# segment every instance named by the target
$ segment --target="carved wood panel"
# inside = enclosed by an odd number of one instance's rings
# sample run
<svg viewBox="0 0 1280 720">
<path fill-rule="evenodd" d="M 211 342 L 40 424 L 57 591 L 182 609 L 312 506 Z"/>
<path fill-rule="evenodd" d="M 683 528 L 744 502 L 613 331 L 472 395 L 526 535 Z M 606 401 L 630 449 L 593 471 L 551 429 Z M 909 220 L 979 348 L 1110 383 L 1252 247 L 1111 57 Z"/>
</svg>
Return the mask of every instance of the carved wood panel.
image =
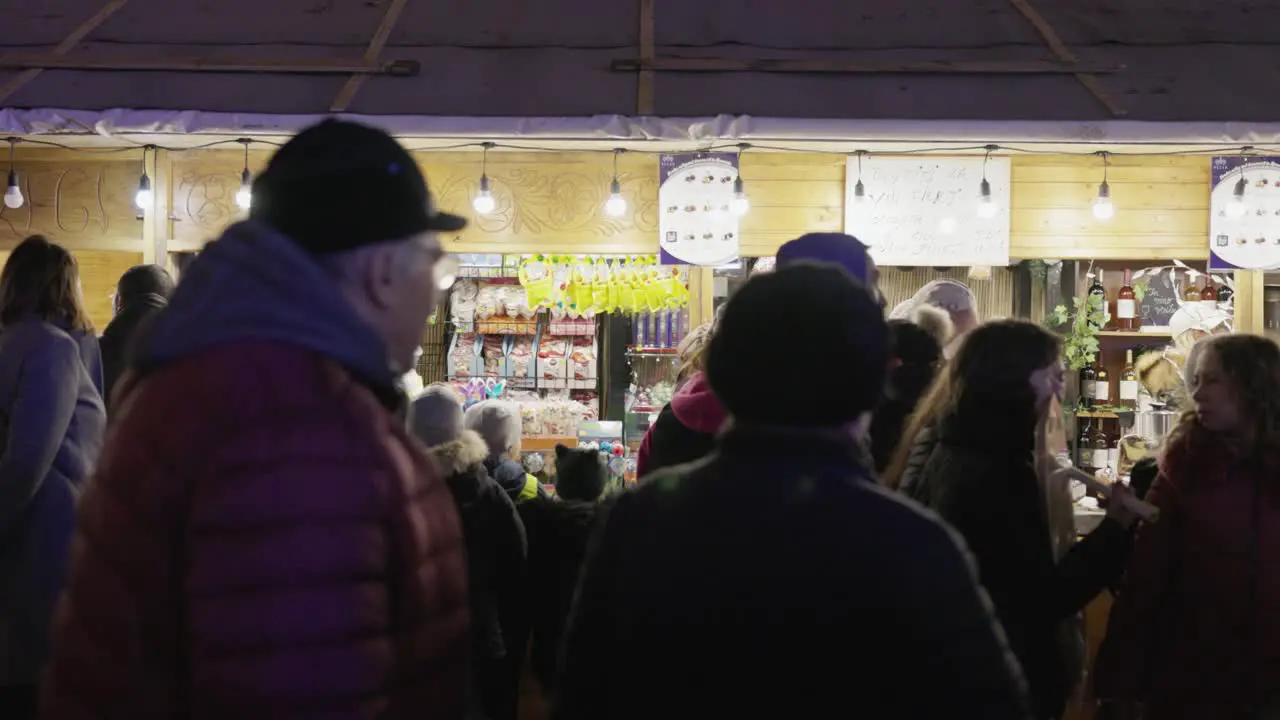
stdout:
<svg viewBox="0 0 1280 720">
<path fill-rule="evenodd" d="M 0 248 L 10 249 L 28 235 L 41 234 L 69 248 L 135 250 L 140 251 L 142 246 L 142 223 L 133 204 L 141 169 L 141 161 L 103 160 L 86 153 L 65 153 L 56 159 L 48 159 L 48 152 L 34 157 L 19 152 L 16 165 L 19 175 L 19 185 L 25 197 L 23 206 L 14 210 L 0 205 Z"/>
</svg>

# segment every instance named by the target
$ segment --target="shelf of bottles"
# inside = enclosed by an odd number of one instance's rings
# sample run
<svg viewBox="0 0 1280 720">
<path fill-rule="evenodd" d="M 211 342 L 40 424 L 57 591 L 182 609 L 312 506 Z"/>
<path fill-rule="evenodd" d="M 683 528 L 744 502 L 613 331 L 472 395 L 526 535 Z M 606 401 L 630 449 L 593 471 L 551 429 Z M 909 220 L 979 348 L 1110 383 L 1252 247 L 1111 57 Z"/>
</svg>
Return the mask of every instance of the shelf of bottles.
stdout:
<svg viewBox="0 0 1280 720">
<path fill-rule="evenodd" d="M 1075 443 L 1077 468 L 1091 472 L 1110 470 L 1114 476 L 1122 477 L 1128 464 L 1123 459 L 1122 437 L 1133 431 L 1136 411 L 1146 406 L 1139 396 L 1144 394 L 1134 360 L 1145 351 L 1159 351 L 1172 341 L 1168 318 L 1177 307 L 1196 302 L 1218 309 L 1231 307 L 1234 292 L 1230 285 L 1199 269 L 1180 263 L 1158 270 L 1162 283 L 1163 311 L 1151 297 L 1144 299 L 1152 290 L 1123 263 L 1103 262 L 1094 264 L 1091 277 L 1081 277 L 1076 287 L 1088 286 L 1089 303 L 1105 309 L 1103 324 L 1094 326 L 1100 348 L 1093 362 L 1080 369 L 1077 401 Z M 1163 321 L 1162 326 L 1148 323 L 1153 317 Z M 1148 277 L 1155 273 L 1146 269 Z"/>
</svg>

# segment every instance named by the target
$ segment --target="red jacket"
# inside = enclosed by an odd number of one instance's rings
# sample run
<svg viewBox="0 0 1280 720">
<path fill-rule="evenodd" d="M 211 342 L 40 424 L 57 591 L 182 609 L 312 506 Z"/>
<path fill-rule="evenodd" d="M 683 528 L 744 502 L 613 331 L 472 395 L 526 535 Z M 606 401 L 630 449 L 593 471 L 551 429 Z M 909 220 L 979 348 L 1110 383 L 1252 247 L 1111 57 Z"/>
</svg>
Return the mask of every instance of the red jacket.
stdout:
<svg viewBox="0 0 1280 720">
<path fill-rule="evenodd" d="M 1123 589 L 1113 606 L 1107 636 L 1098 654 L 1095 676 L 1095 696 L 1145 702 L 1150 720 L 1173 718 L 1228 720 L 1249 716 L 1249 705 L 1280 699 L 1280 488 L 1276 463 L 1264 468 L 1232 467 L 1229 450 L 1217 437 L 1197 427 L 1171 445 L 1160 462 L 1160 472 L 1147 498 L 1161 509 L 1159 522 L 1141 527 Z"/>
<path fill-rule="evenodd" d="M 273 719 L 366 718 L 462 719 L 467 699 L 469 639 L 467 583 L 461 527 L 450 492 L 423 450 L 394 415 L 394 376 L 383 342 L 362 322 L 323 269 L 287 240 L 248 224 L 234 227 L 200 254 L 136 351 L 142 379 L 122 381 L 99 465 L 82 500 L 69 583 L 55 626 L 54 647 L 42 697 L 47 720 L 215 718 Z"/>
</svg>

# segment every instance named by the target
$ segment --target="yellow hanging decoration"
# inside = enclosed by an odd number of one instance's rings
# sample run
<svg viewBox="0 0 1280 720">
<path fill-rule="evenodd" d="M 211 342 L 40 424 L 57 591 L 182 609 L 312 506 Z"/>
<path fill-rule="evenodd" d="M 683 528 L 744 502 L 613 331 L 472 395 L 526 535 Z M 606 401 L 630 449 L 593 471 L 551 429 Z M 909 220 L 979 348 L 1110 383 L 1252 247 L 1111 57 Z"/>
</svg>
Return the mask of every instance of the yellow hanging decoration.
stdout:
<svg viewBox="0 0 1280 720">
<path fill-rule="evenodd" d="M 590 273 L 592 305 L 597 313 L 608 313 L 614 311 L 609 296 L 608 268 L 603 259 L 596 257 L 592 263 Z"/>
<path fill-rule="evenodd" d="M 618 289 L 618 307 L 621 312 L 631 314 L 637 312 L 637 303 L 636 292 L 633 282 L 635 271 L 631 268 L 628 260 L 623 258 L 615 269 L 615 284 Z"/>
<path fill-rule="evenodd" d="M 527 306 L 534 309 L 551 306 L 555 300 L 555 282 L 552 269 L 545 257 L 539 254 L 522 260 L 517 271 L 517 276 L 520 283 L 525 289 L 527 297 Z"/>
<path fill-rule="evenodd" d="M 574 259 L 571 269 L 570 310 L 580 316 L 584 316 L 594 308 L 593 301 L 592 285 L 588 273 L 590 269 L 590 263 L 584 258 Z"/>
</svg>

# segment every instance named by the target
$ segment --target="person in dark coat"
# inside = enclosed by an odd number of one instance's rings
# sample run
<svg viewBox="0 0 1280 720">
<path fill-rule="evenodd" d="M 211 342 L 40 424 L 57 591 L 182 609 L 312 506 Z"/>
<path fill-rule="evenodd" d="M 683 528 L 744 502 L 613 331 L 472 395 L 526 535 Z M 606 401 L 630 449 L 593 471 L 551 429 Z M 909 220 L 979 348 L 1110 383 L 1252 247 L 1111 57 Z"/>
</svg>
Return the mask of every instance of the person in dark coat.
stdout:
<svg viewBox="0 0 1280 720">
<path fill-rule="evenodd" d="M 139 340 L 134 363 L 119 382 L 111 433 L 79 505 L 71 569 L 55 623 L 53 650 L 41 686 L 41 720 L 105 718 L 464 718 L 471 639 L 464 537 L 454 499 L 434 463 L 397 414 L 408 404 L 396 381 L 410 368 L 432 308 L 451 279 L 438 234 L 464 228 L 466 219 L 433 210 L 424 177 L 412 156 L 383 130 L 331 118 L 301 131 L 280 148 L 256 179 L 250 219 L 231 225 L 192 262 L 170 301 Z"/>
<path fill-rule="evenodd" d="M 81 305 L 78 273 L 74 257 L 65 249 L 38 236 L 26 239 L 12 251 L 0 275 L 0 544 L 0 716 L 6 720 L 25 720 L 36 716 L 37 682 L 49 651 L 54 607 L 64 584 L 75 519 L 76 500 L 99 456 L 106 421 L 102 401 L 81 355 L 93 337 L 92 327 Z"/>
<path fill-rule="evenodd" d="M 797 263 L 748 280 L 729 302 L 709 346 L 707 378 L 731 416 L 714 452 L 702 461 L 657 472 L 614 500 L 592 541 L 566 633 L 554 716 L 559 720 L 601 720 L 833 716 L 843 713 L 877 718 L 935 720 L 961 713 L 990 720 L 1027 718 L 1025 686 L 957 536 L 934 517 L 877 484 L 857 442 L 881 394 L 888 361 L 888 330 L 873 296 L 838 266 Z M 760 392 L 760 379 L 784 377 L 795 368 L 795 348 L 822 336 L 825 360 L 843 371 L 825 377 L 821 400 L 805 393 Z"/>
<path fill-rule="evenodd" d="M 922 306 L 913 320 L 892 320 L 888 322 L 891 335 L 891 366 L 884 399 L 876 411 L 870 429 L 871 447 L 877 473 L 883 472 L 888 466 L 899 443 L 908 419 L 926 391 L 933 382 L 942 358 L 942 350 L 949 338 L 951 322 L 945 311 L 929 306 Z"/>
<path fill-rule="evenodd" d="M 1064 371 L 1059 338 L 1033 323 L 1009 320 L 987 323 L 972 331 L 949 364 L 936 426 L 938 442 L 923 465 L 913 496 L 934 510 L 962 535 L 977 559 L 981 582 L 991 595 L 998 616 L 1029 681 L 1037 720 L 1061 717 L 1072 688 L 1070 679 L 1079 675 L 1079 668 L 1066 667 L 1073 650 L 1065 645 L 1064 623 L 1121 576 L 1131 545 L 1128 529 L 1137 519 L 1122 503 L 1128 489 L 1116 484 L 1103 522 L 1056 561 L 1044 486 L 1037 469 L 1036 435 L 1051 403 L 1061 392 Z M 918 678 L 926 685 L 935 679 L 931 675 Z"/>
<path fill-rule="evenodd" d="M 100 339 L 103 371 L 103 396 L 110 410 L 111 393 L 128 364 L 132 345 L 140 329 L 152 316 L 166 305 L 174 288 L 174 282 L 166 270 L 156 265 L 138 265 L 125 272 L 119 280 L 113 298 L 114 317 L 104 330 Z"/>
<path fill-rule="evenodd" d="M 607 487 L 608 473 L 606 462 L 599 450 L 571 449 L 559 444 L 556 449 L 555 498 L 540 498 L 527 504 L 524 514 L 529 538 L 529 599 L 532 611 L 531 666 L 544 694 L 549 697 L 554 693 L 559 649 L 565 624 L 592 528 L 600 514 L 600 499 Z"/>
<path fill-rule="evenodd" d="M 481 436 L 463 427 L 463 412 L 456 393 L 446 386 L 432 385 L 413 401 L 410 412 L 410 429 L 429 448 L 452 493 L 462 521 L 467 553 L 472 630 L 472 717 L 493 720 L 515 720 L 516 677 L 512 670 L 511 655 L 518 656 L 524 646 L 517 634 L 522 623 L 527 550 L 525 528 L 510 497 L 487 473 L 484 462 L 489 452 Z"/>
</svg>

